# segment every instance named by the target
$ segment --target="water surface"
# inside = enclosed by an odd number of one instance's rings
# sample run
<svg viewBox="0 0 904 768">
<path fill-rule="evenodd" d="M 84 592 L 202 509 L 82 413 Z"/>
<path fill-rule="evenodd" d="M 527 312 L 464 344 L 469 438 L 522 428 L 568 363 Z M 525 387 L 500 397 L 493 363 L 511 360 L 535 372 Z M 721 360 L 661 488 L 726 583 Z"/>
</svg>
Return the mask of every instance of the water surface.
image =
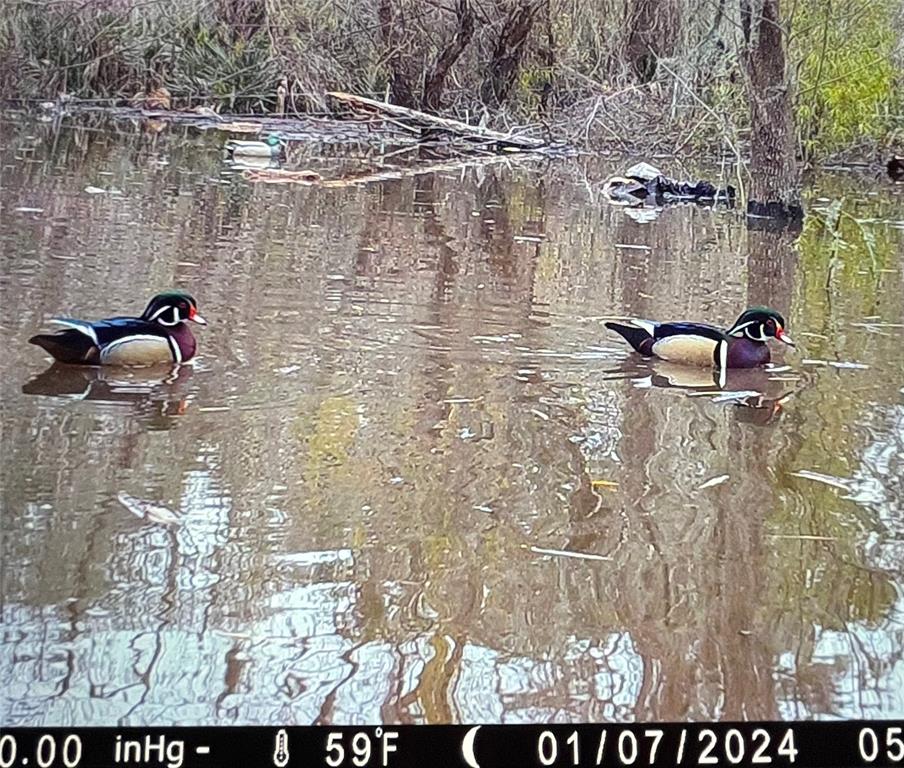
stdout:
<svg viewBox="0 0 904 768">
<path fill-rule="evenodd" d="M 681 205 L 646 223 L 600 201 L 596 182 L 606 170 L 584 161 L 493 163 L 375 183 L 332 187 L 254 184 L 222 162 L 218 137 L 167 129 L 54 127 L 6 118 L 0 148 L 0 329 L 3 333 L 0 722 L 11 725 L 406 723 L 904 717 L 904 298 L 901 188 L 850 175 L 823 175 L 807 188 L 809 217 L 799 241 L 746 230 L 735 213 Z M 201 357 L 179 371 L 54 370 L 27 338 L 57 313 L 86 317 L 139 312 L 152 293 L 172 286 L 191 290 L 211 325 L 199 331 Z M 777 369 L 733 375 L 722 392 L 708 374 L 640 363 L 600 323 L 610 314 L 730 322 L 749 304 L 769 304 L 784 313 L 799 349 L 777 353 Z M 289 162 L 333 178 L 374 167 L 373 149 L 294 147 Z"/>
</svg>

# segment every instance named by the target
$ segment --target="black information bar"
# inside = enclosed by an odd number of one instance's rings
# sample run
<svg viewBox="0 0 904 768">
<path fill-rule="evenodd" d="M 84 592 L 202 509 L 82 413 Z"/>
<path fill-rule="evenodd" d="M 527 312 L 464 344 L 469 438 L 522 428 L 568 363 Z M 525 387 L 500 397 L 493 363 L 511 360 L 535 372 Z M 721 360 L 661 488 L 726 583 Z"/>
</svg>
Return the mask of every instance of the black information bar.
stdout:
<svg viewBox="0 0 904 768">
<path fill-rule="evenodd" d="M 146 766 L 171 768 L 286 767 L 369 768 L 548 768 L 654 766 L 762 766 L 808 768 L 904 766 L 904 721 L 809 722 L 538 725 L 306 727 L 45 728 L 0 728 L 0 768 L 109 768 L 119 766 Z"/>
</svg>

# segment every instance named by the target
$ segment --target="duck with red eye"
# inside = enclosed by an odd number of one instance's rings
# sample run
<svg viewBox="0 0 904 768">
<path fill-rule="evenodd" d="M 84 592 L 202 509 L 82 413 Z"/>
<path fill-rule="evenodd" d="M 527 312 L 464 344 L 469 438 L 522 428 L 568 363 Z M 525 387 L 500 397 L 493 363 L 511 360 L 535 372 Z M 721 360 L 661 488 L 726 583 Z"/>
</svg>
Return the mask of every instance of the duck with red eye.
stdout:
<svg viewBox="0 0 904 768">
<path fill-rule="evenodd" d="M 693 322 L 657 322 L 633 318 L 626 323 L 606 322 L 606 327 L 617 332 L 641 355 L 683 364 L 720 368 L 753 368 L 770 362 L 771 354 L 766 342 L 770 337 L 793 347 L 794 343 L 785 331 L 785 320 L 777 311 L 763 307 L 755 307 L 744 311 L 730 328 L 723 330 L 711 325 Z"/>
<path fill-rule="evenodd" d="M 197 343 L 188 325 L 189 321 L 206 326 L 206 322 L 197 311 L 197 303 L 191 295 L 176 290 L 155 295 L 140 317 L 116 317 L 93 322 L 67 318 L 54 318 L 51 322 L 63 326 L 65 330 L 52 334 L 38 334 L 28 341 L 41 347 L 59 362 L 78 365 L 109 365 L 144 366 L 162 363 L 179 364 L 190 360 L 196 355 Z"/>
</svg>

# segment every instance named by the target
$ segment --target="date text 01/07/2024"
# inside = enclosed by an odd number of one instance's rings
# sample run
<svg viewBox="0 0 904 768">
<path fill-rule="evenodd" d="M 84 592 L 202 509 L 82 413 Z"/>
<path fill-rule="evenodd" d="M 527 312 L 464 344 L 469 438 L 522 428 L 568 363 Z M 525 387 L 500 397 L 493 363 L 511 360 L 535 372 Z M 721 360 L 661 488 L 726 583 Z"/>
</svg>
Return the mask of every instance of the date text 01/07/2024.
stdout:
<svg viewBox="0 0 904 768">
<path fill-rule="evenodd" d="M 718 726 L 669 724 L 664 726 L 636 725 L 630 728 L 584 726 L 567 734 L 545 730 L 540 733 L 536 743 L 536 765 L 545 766 L 705 766 L 709 765 L 754 766 L 904 765 L 904 729 L 893 722 L 875 723 L 873 727 L 855 723 L 800 723 L 793 725 L 778 723 L 750 723 Z M 470 761 L 466 755 L 465 760 L 471 768 L 487 768 Z M 839 738 L 838 725 L 844 725 L 846 738 Z"/>
<path fill-rule="evenodd" d="M 904 728 L 894 721 L 834 721 L 830 722 L 692 723 L 602 725 L 519 725 L 356 727 L 303 726 L 283 728 L 266 727 L 132 728 L 4 728 L 0 736 L 0 768 L 88 768 L 116 766 L 152 766 L 156 768 L 219 768 L 232 765 L 323 766 L 330 768 L 412 768 L 453 766 L 457 768 L 579 768 L 625 768 L 629 766 L 765 766 L 803 768 L 834 766 L 904 766 Z"/>
</svg>

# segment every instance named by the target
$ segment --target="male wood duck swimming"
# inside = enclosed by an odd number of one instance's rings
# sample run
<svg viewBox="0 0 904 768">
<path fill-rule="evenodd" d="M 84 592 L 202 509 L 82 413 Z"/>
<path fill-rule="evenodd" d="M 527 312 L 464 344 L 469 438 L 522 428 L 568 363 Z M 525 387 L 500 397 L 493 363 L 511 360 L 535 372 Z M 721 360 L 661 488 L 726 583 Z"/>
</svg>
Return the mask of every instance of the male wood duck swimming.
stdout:
<svg viewBox="0 0 904 768">
<path fill-rule="evenodd" d="M 278 157 L 284 152 L 286 142 L 277 134 L 271 133 L 262 140 L 245 141 L 241 140 L 230 140 L 225 145 L 226 152 L 231 156 L 236 157 L 240 156 L 249 157 Z"/>
<path fill-rule="evenodd" d="M 173 291 L 157 294 L 148 304 L 141 317 L 118 317 L 92 322 L 67 318 L 55 318 L 50 321 L 66 328 L 55 334 L 38 334 L 28 341 L 41 347 L 59 362 L 80 365 L 113 365 L 144 366 L 159 363 L 183 363 L 194 357 L 197 345 L 187 321 L 206 326 L 206 322 L 197 311 L 197 301 L 187 293 Z"/>
<path fill-rule="evenodd" d="M 633 318 L 628 324 L 605 322 L 606 327 L 620 334 L 639 354 L 683 364 L 720 368 L 751 368 L 768 363 L 771 358 L 766 342 L 771 337 L 792 346 L 795 344 L 784 330 L 785 319 L 776 311 L 762 306 L 745 310 L 729 329 L 725 330 L 706 324 L 691 322 L 669 322 L 661 323 Z"/>
</svg>

